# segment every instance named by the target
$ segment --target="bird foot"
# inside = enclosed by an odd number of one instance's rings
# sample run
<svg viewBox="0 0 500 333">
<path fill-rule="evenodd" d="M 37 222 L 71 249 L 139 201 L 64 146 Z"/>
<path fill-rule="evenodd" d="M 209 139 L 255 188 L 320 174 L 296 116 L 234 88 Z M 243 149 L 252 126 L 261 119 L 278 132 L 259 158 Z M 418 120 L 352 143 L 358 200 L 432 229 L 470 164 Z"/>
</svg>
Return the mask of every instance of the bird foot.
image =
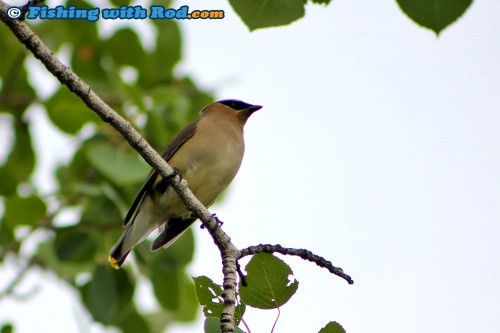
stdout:
<svg viewBox="0 0 500 333">
<path fill-rule="evenodd" d="M 247 280 L 246 282 L 246 277 L 243 273 L 240 266 L 238 259 L 236 262 L 237 270 L 238 274 L 240 278 L 241 284 L 243 287 L 247 287 L 248 285 Z"/>
<path fill-rule="evenodd" d="M 216 215 L 216 213 L 213 213 L 211 216 L 217 221 L 218 225 L 218 227 L 220 227 L 225 223 L 221 221 Z M 202 223 L 200 227 L 201 229 L 205 229 L 205 225 Z"/>
<path fill-rule="evenodd" d="M 173 167 L 173 173 L 164 179 L 168 182 L 170 181 L 178 175 L 182 181 L 183 178 L 180 169 L 176 168 L 178 167 Z"/>
</svg>

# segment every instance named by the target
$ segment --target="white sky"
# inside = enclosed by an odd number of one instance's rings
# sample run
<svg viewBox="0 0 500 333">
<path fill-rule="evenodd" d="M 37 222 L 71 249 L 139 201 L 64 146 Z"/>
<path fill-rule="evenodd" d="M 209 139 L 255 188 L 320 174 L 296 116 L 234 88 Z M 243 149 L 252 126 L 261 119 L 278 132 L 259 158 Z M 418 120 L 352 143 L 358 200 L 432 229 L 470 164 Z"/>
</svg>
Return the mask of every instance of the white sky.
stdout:
<svg viewBox="0 0 500 333">
<path fill-rule="evenodd" d="M 500 2 L 492 0 L 476 1 L 463 18 L 436 38 L 432 32 L 418 27 L 402 14 L 394 1 L 334 1 L 328 7 L 307 6 L 306 17 L 290 26 L 249 32 L 225 1 L 189 1 L 190 9 L 225 9 L 226 19 L 219 21 L 183 21 L 184 59 L 177 72 L 194 76 L 205 87 L 214 89 L 220 98 L 236 98 L 265 107 L 251 117 L 246 128 L 247 152 L 241 169 L 225 201 L 211 209 L 225 222 L 224 228 L 238 247 L 266 243 L 278 243 L 284 246 L 306 248 L 331 260 L 354 278 L 355 284 L 351 286 L 324 270 L 295 258 L 283 258 L 291 266 L 300 284 L 297 294 L 283 307 L 275 332 L 316 332 L 330 320 L 339 321 L 349 333 L 500 332 L 500 260 L 500 112 Z M 42 292 L 30 303 L 10 302 L 0 313 L 0 321 L 13 317 L 22 333 L 30 330 L 25 318 L 51 332 L 77 331 L 78 321 L 85 321 L 78 312 L 78 302 L 55 288 L 44 284 Z M 219 255 L 206 231 L 197 229 L 197 257 L 190 270 L 193 275 L 207 275 L 220 282 L 222 278 Z M 253 332 L 270 332 L 276 311 L 249 310 L 245 317 Z M 175 332 L 201 332 L 200 322 L 189 328 L 179 326 Z M 92 325 L 91 332 L 103 331 L 98 325 Z M 32 282 L 40 277 L 30 276 Z"/>
</svg>

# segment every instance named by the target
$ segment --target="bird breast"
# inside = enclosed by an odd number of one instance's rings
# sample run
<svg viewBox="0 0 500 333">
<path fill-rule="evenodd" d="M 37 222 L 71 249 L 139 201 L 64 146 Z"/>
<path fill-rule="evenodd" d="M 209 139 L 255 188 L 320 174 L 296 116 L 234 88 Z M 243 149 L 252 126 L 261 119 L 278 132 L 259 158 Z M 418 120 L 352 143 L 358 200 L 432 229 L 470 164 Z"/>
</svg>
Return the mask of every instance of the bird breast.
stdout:
<svg viewBox="0 0 500 333">
<path fill-rule="evenodd" d="M 199 126 L 194 136 L 183 145 L 179 149 L 169 161 L 170 165 L 179 169 L 183 177 L 188 183 L 189 187 L 196 197 L 206 206 L 210 206 L 232 181 L 240 167 L 244 152 L 243 130 L 235 124 L 222 119 L 219 123 L 215 122 L 212 126 Z M 160 204 L 168 217 L 185 216 L 188 212 L 173 189 L 169 189 L 160 200 Z M 210 131 L 210 133 L 203 133 L 203 131 Z"/>
</svg>

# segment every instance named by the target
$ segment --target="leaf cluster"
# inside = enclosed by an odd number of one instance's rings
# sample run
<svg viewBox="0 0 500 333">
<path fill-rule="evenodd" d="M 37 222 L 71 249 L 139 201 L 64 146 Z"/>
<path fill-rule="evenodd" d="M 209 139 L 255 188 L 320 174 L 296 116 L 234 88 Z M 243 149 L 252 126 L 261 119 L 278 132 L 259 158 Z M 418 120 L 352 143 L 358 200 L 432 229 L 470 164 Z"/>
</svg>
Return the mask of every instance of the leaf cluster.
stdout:
<svg viewBox="0 0 500 333">
<path fill-rule="evenodd" d="M 194 278 L 195 289 L 185 270 L 193 255 L 194 247 L 193 235 L 189 232 L 161 256 L 150 256 L 147 241 L 135 250 L 135 266 L 115 272 L 107 264 L 107 253 L 122 231 L 118 217 L 123 217 L 138 188 L 150 169 L 116 133 L 89 111 L 84 104 L 64 87 L 59 86 L 47 96 L 39 94 L 39 88 L 50 83 L 47 77 L 36 83 L 28 69 L 26 51 L 10 33 L 0 33 L 0 49 L 4 50 L 0 64 L 0 123 L 2 130 L 0 157 L 0 197 L 4 208 L 0 228 L 0 263 L 8 256 L 15 258 L 19 266 L 28 265 L 51 271 L 74 288 L 94 320 L 120 329 L 125 332 L 157 332 L 174 322 L 192 321 L 196 315 L 199 301 L 206 317 L 205 328 L 206 332 L 218 332 L 220 314 L 222 310 L 222 287 L 206 277 Z M 180 128 L 197 117 L 198 110 L 214 100 L 210 93 L 202 90 L 189 78 L 176 76 L 173 70 L 182 57 L 180 27 L 173 21 L 148 21 L 155 34 L 153 47 L 146 49 L 137 30 L 128 27 L 120 28 L 104 38 L 99 32 L 96 24 L 81 20 L 45 20 L 36 24 L 35 30 L 48 46 L 67 59 L 67 64 L 98 92 L 109 105 L 134 123 L 153 146 L 160 150 Z M 278 309 L 290 299 L 299 286 L 289 266 L 271 255 L 258 254 L 247 264 L 248 287 L 240 287 L 235 318 L 237 324 L 241 324 L 247 306 L 262 309 Z M 31 113 L 34 108 L 43 109 L 54 127 L 74 142 L 71 160 L 52 169 L 56 190 L 52 193 L 44 193 L 34 184 L 33 175 L 40 161 L 36 143 L 45 138 L 34 135 Z M 229 0 L 230 4 L 250 30 L 288 24 L 305 16 L 306 0 Z M 412 20 L 438 34 L 455 21 L 470 7 L 472 0 L 428 0 L 424 1 L 396 0 L 399 7 Z M 143 313 L 136 304 L 135 287 L 140 279 L 151 282 L 153 295 L 160 307 L 151 313 Z M 340 325 L 332 321 L 319 332 L 345 332 Z M 67 1 L 67 6 L 95 7 L 87 1 Z M 29 242 L 35 242 L 36 250 L 31 253 L 20 251 Z M 47 236 L 38 242 L 31 235 L 42 229 Z M 5 323 L 0 328 L 1 333 L 13 331 L 13 324 Z M 69 212 L 76 212 L 63 223 L 61 216 Z M 329 4 L 330 0 L 312 0 L 313 4 Z M 124 4 L 113 0 L 115 6 Z M 6 291 L 15 292 L 7 286 Z"/>
<path fill-rule="evenodd" d="M 306 10 L 307 0 L 228 0 L 232 7 L 251 31 L 263 28 L 280 26 L 289 24 L 304 17 Z M 409 0 L 395 0 L 402 11 L 413 21 L 417 24 L 433 31 L 438 35 L 442 31 L 462 16 L 472 3 L 472 0 L 423 0 L 419 1 Z M 310 0 L 312 4 L 328 5 L 332 0 Z"/>
<path fill-rule="evenodd" d="M 240 282 L 239 287 L 234 319 L 237 326 L 235 332 L 246 332 L 241 326 L 246 309 L 249 307 L 266 310 L 279 309 L 290 300 L 293 295 L 297 292 L 299 283 L 293 275 L 293 272 L 289 265 L 272 254 L 264 253 L 259 253 L 254 255 L 245 268 L 247 274 L 245 278 L 247 283 L 244 285 Z M 199 302 L 203 307 L 203 311 L 205 316 L 205 323 L 204 328 L 206 333 L 220 333 L 220 318 L 223 305 L 223 288 L 205 276 L 193 277 L 195 285 L 196 295 Z M 318 332 L 322 333 L 345 333 L 344 329 L 337 323 L 331 322 Z M 250 323 L 244 323 L 245 327 L 248 331 Z"/>
<path fill-rule="evenodd" d="M 95 321 L 120 328 L 124 332 L 158 332 L 175 322 L 193 321 L 199 311 L 192 282 L 186 273 L 186 267 L 192 259 L 194 251 L 193 233 L 188 232 L 161 256 L 151 255 L 147 241 L 135 250 L 135 264 L 115 272 L 107 263 L 108 252 L 122 232 L 122 219 L 151 168 L 114 132 L 62 85 L 45 97 L 38 93 L 40 87 L 51 82 L 35 82 L 31 79 L 27 64 L 28 54 L 11 33 L 0 33 L 0 48 L 8 50 L 0 63 L 0 121 L 7 138 L 0 161 L 0 190 L 4 211 L 0 226 L 0 262 L 13 257 L 20 267 L 29 264 L 54 273 L 78 292 L 85 307 Z M 151 21 L 151 30 L 155 32 L 154 48 L 145 48 L 137 31 L 125 26 L 107 37 L 100 36 L 96 24 L 82 20 L 43 20 L 33 28 L 50 48 L 66 57 L 67 64 L 102 95 L 108 104 L 138 127 L 150 143 L 160 151 L 181 128 L 198 117 L 199 110 L 214 100 L 211 94 L 198 88 L 189 77 L 180 77 L 174 74 L 175 65 L 181 60 L 181 37 L 178 25 L 175 21 Z M 35 142 L 45 138 L 35 136 L 32 113 L 34 107 L 43 110 L 56 130 L 71 139 L 73 155 L 69 162 L 56 165 L 51 175 L 55 183 L 55 190 L 49 194 L 40 190 L 32 177 L 40 161 Z M 148 281 L 152 287 L 152 296 L 160 306 L 153 312 L 145 313 L 138 308 L 135 292 L 138 281 Z M 94 7 L 83 1 L 69 1 L 67 6 Z M 41 229 L 47 237 L 40 241 L 31 236 Z M 35 250 L 28 254 L 20 250 L 29 243 L 35 246 Z M 9 286 L 0 286 L 0 293 Z"/>
</svg>

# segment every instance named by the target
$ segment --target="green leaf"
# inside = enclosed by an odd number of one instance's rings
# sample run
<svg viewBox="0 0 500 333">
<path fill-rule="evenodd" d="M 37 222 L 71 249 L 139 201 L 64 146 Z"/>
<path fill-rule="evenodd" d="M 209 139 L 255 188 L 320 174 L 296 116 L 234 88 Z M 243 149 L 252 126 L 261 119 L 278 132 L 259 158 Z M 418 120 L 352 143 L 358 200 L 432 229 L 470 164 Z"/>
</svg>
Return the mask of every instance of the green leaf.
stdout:
<svg viewBox="0 0 500 333">
<path fill-rule="evenodd" d="M 183 273 L 180 285 L 180 299 L 179 306 L 173 317 L 176 321 L 183 322 L 191 322 L 195 320 L 199 311 L 199 306 L 196 297 L 193 282 L 185 275 L 187 274 Z"/>
<path fill-rule="evenodd" d="M 221 332 L 220 323 L 220 319 L 213 317 L 208 317 L 205 319 L 204 326 L 204 332 L 207 333 L 219 333 Z"/>
<path fill-rule="evenodd" d="M 48 116 L 57 127 L 63 131 L 70 134 L 74 134 L 80 130 L 84 125 L 90 122 L 97 122 L 99 119 L 77 96 L 68 91 L 67 87 L 61 87 L 46 103 L 46 108 Z"/>
<path fill-rule="evenodd" d="M 152 332 L 164 332 L 167 325 L 172 322 L 170 313 L 169 312 L 162 309 L 161 309 L 151 313 L 145 314 L 145 318 Z"/>
<path fill-rule="evenodd" d="M 121 85 L 120 84 L 121 91 L 120 93 L 125 97 L 126 101 L 138 109 L 139 113 L 143 114 L 147 112 L 145 103 L 144 94 L 144 90 L 135 82 L 132 83 L 126 82 L 120 77 Z M 136 126 L 137 125 L 133 118 L 129 120 Z"/>
<path fill-rule="evenodd" d="M 179 27 L 177 23 L 173 21 L 159 20 L 153 20 L 153 24 L 157 27 L 158 30 L 155 49 L 145 54 L 142 69 L 140 73 L 139 81 L 143 87 L 149 88 L 162 83 L 170 83 L 172 79 L 174 66 L 181 58 L 181 39 Z"/>
<path fill-rule="evenodd" d="M 168 85 L 160 85 L 150 90 L 149 98 L 150 96 L 153 106 L 150 110 L 145 130 L 148 141 L 153 143 L 157 147 L 163 149 L 166 145 L 181 128 L 198 118 L 199 112 L 208 104 L 212 102 L 211 98 L 197 92 L 187 79 L 176 84 L 174 88 Z"/>
<path fill-rule="evenodd" d="M 152 267 L 151 280 L 155 296 L 163 308 L 173 311 L 179 310 L 180 304 L 180 290 L 182 281 L 181 280 L 183 272 L 179 271 L 173 264 L 171 267 L 166 267 L 166 265 L 162 265 L 155 261 Z"/>
<path fill-rule="evenodd" d="M 108 40 L 104 42 L 103 48 L 117 65 L 128 65 L 139 68 L 143 67 L 145 53 L 137 35 L 132 29 L 124 28 L 115 32 L 113 36 Z M 124 52 L 124 46 L 126 49 Z"/>
<path fill-rule="evenodd" d="M 191 231 L 188 232 L 175 242 L 173 246 L 166 250 L 159 250 L 153 253 L 149 250 L 151 242 L 147 240 L 136 246 L 134 253 L 138 266 L 142 274 L 150 278 L 153 288 L 154 294 L 162 308 L 168 310 L 169 315 L 168 319 L 184 322 L 188 322 L 194 320 L 198 312 L 198 303 L 196 298 L 193 284 L 187 276 L 184 270 L 188 258 L 176 250 L 171 252 L 172 247 L 178 247 L 179 251 L 184 248 L 190 253 L 193 251 L 193 241 Z M 158 320 L 157 315 L 154 320 L 155 327 L 162 324 L 161 320 Z M 187 241 L 189 245 L 187 249 L 183 243 Z M 192 254 L 189 254 L 189 259 L 191 259 Z"/>
<path fill-rule="evenodd" d="M 132 1 L 130 0 L 111 0 L 111 2 L 114 6 L 118 8 L 119 7 L 123 5 L 129 6 Z"/>
<path fill-rule="evenodd" d="M 0 329 L 0 333 L 12 333 L 14 332 L 14 328 L 13 324 L 9 323 L 6 323 L 2 325 Z"/>
<path fill-rule="evenodd" d="M 13 34 L 6 33 L 2 33 L 0 36 L 0 50 L 9 50 L 9 52 L 3 52 L 2 57 L 2 61 L 0 61 L 0 77 L 4 79 L 6 78 L 6 74 L 11 70 L 14 70 L 20 67 L 26 57 L 27 53 L 24 49 L 24 45 L 20 44 Z"/>
<path fill-rule="evenodd" d="M 90 312 L 94 320 L 107 324 L 111 323 L 118 310 L 119 298 L 115 274 L 111 269 L 103 265 L 97 265 L 93 273 L 92 280 L 82 288 L 82 292 L 84 303 Z"/>
<path fill-rule="evenodd" d="M 328 324 L 319 331 L 319 333 L 346 333 L 346 332 L 342 326 L 339 323 L 335 322 L 329 322 Z"/>
<path fill-rule="evenodd" d="M 92 197 L 88 196 L 84 202 L 84 206 L 81 217 L 81 224 L 86 225 L 102 226 L 117 227 L 121 234 L 122 230 L 118 228 L 121 224 L 121 217 L 120 212 L 114 204 L 103 196 Z M 81 193 L 87 193 L 82 191 Z M 82 189 L 84 187 L 79 187 Z"/>
<path fill-rule="evenodd" d="M 75 73 L 76 73 L 88 84 L 102 95 L 110 90 L 108 79 L 103 68 L 103 57 L 106 53 L 105 44 L 98 36 L 98 24 L 84 20 L 57 20 L 48 22 L 51 29 L 47 29 L 47 36 L 55 35 L 54 40 L 57 40 L 56 44 L 68 43 L 68 41 L 75 41 L 72 46 L 74 47 L 70 61 L 70 65 Z M 67 7 L 74 5 L 79 8 L 94 8 L 96 6 L 80 0 L 70 0 L 66 4 Z"/>
<path fill-rule="evenodd" d="M 37 26 L 37 33 L 46 44 L 53 50 L 59 50 L 60 46 L 71 44 L 71 47 L 75 47 L 73 57 L 77 57 L 77 61 L 73 62 L 73 68 L 81 63 L 87 61 L 88 57 L 79 58 L 80 53 L 78 49 L 82 46 L 85 47 L 98 44 L 97 26 L 96 22 L 89 22 L 86 20 L 69 19 L 67 20 L 41 20 Z M 72 6 L 76 6 L 77 8 L 88 9 L 95 8 L 95 5 L 91 5 L 88 1 L 76 0 L 69 0 L 65 2 L 66 9 Z M 80 75 L 86 75 L 86 73 L 75 70 L 74 71 Z"/>
<path fill-rule="evenodd" d="M 244 304 L 237 304 L 235 308 L 235 312 L 234 316 L 236 324 L 239 325 L 246 310 L 246 305 Z"/>
<path fill-rule="evenodd" d="M 290 280 L 293 275 L 291 268 L 281 260 L 270 254 L 264 253 L 260 253 L 253 256 L 245 269 L 248 273 L 247 278 L 248 287 L 244 287 L 240 284 L 239 290 L 242 301 L 246 304 L 253 307 L 264 309 L 278 308 L 287 302 L 296 291 L 298 287 L 298 281 L 294 279 Z"/>
<path fill-rule="evenodd" d="M 122 149 L 118 149 L 107 142 L 103 141 L 99 142 L 93 142 L 86 145 L 85 150 L 87 158 L 94 167 L 117 185 L 125 185 L 133 183 L 138 183 L 146 178 L 149 168 L 136 152 L 134 153 L 129 150 Z"/>
<path fill-rule="evenodd" d="M 189 322 L 195 319 L 197 313 L 198 305 L 195 294 L 193 285 L 189 280 L 183 270 L 173 262 L 169 265 L 163 260 L 159 260 L 158 254 L 152 264 L 152 270 L 150 275 L 154 293 L 158 301 L 163 308 L 169 310 L 175 320 L 183 322 Z"/>
<path fill-rule="evenodd" d="M 136 309 L 132 309 L 134 310 L 129 312 L 122 322 L 120 322 L 118 326 L 122 329 L 122 333 L 136 333 L 140 332 L 143 333 L 148 333 L 152 332 L 146 320 L 142 315 L 138 313 Z"/>
<path fill-rule="evenodd" d="M 81 292 L 85 306 L 89 309 L 95 320 L 97 320 L 105 324 L 111 324 L 117 326 L 122 326 L 124 321 L 126 321 L 128 317 L 133 316 L 136 311 L 133 301 L 134 286 L 126 269 L 114 270 L 107 264 L 98 264 L 94 270 L 93 279 L 81 288 Z M 109 288 L 101 296 L 97 293 L 104 287 Z M 139 318 L 134 318 L 135 325 L 142 325 L 138 322 Z M 95 295 L 90 299 L 92 288 L 94 288 Z M 108 311 L 103 307 L 109 306 Z M 95 274 L 100 270 L 101 274 Z M 93 303 L 89 302 L 93 300 Z"/>
<path fill-rule="evenodd" d="M 200 305 L 204 305 L 203 310 L 206 317 L 220 317 L 223 307 L 222 291 L 222 287 L 215 283 L 209 278 L 205 276 L 200 276 L 198 277 L 193 277 L 195 288 L 196 296 Z"/>
<path fill-rule="evenodd" d="M 188 114 L 184 102 L 186 98 L 178 91 L 167 85 L 161 85 L 151 90 L 149 97 L 152 99 L 153 106 L 148 115 L 148 120 L 146 126 L 146 131 L 150 140 L 157 146 L 165 147 L 166 145 L 175 134 L 188 123 Z"/>
<path fill-rule="evenodd" d="M 62 261 L 83 262 L 88 261 L 92 261 L 96 252 L 96 245 L 89 233 L 78 230 L 78 227 L 67 227 L 65 228 L 58 228 L 56 233 L 55 244 L 55 249 L 58 259 Z"/>
<path fill-rule="evenodd" d="M 36 99 L 36 95 L 34 89 L 28 82 L 26 69 L 23 64 L 25 60 L 26 54 L 24 50 L 19 50 L 19 52 L 13 52 L 14 59 L 11 60 L 11 65 L 4 71 L 0 72 L 0 78 L 2 78 L 2 83 L 1 90 L 2 100 L 0 104 L 0 112 L 9 112 L 21 120 L 23 113 L 32 102 Z M 2 52 L 6 54 L 11 52 Z M 11 49 L 6 48 L 10 51 Z"/>
<path fill-rule="evenodd" d="M 28 179 L 34 169 L 35 163 L 35 157 L 31 141 L 31 136 L 27 124 L 23 122 L 19 114 L 14 119 L 15 140 L 10 154 L 5 164 L 0 169 L 0 173 L 2 176 L 0 183 L 0 195 L 9 195 L 15 191 L 19 183 Z"/>
<path fill-rule="evenodd" d="M 205 276 L 201 276 L 199 277 L 193 277 L 195 288 L 196 296 L 200 305 L 203 305 L 203 311 L 206 317 L 214 317 L 219 318 L 222 312 L 223 306 L 223 299 L 222 295 L 223 291 L 221 286 L 215 283 L 209 278 Z M 237 304 L 235 311 L 235 320 L 238 325 L 244 313 L 246 308 L 245 304 Z"/>
<path fill-rule="evenodd" d="M 117 307 L 121 313 L 117 315 L 120 315 L 118 319 L 123 318 L 130 315 L 130 310 L 136 311 L 135 308 L 130 309 L 134 292 L 134 284 L 129 275 L 129 273 L 126 269 L 114 270 L 110 270 L 109 265 L 105 264 L 107 271 L 110 271 L 114 278 L 118 297 L 118 303 Z"/>
<path fill-rule="evenodd" d="M 86 158 L 84 148 L 80 147 L 75 153 L 69 165 L 60 167 L 57 172 L 58 180 L 64 191 L 69 187 L 74 186 L 74 182 L 81 182 L 85 180 L 91 173 L 91 168 L 94 174 L 96 172 L 91 166 Z"/>
<path fill-rule="evenodd" d="M 303 17 L 305 13 L 304 4 L 305 6 L 305 0 L 230 0 L 229 2 L 235 11 L 251 31 L 261 28 L 276 26 L 286 25 Z"/>
<path fill-rule="evenodd" d="M 208 317 L 205 319 L 204 326 L 204 332 L 207 333 L 221 333 L 220 324 L 220 318 Z M 235 327 L 235 333 L 246 333 L 238 327 Z"/>
<path fill-rule="evenodd" d="M 64 279 L 71 279 L 75 278 L 78 274 L 85 273 L 90 273 L 93 269 L 96 263 L 92 262 L 88 262 L 84 264 L 80 263 L 66 262 L 61 262 L 57 257 L 54 247 L 54 242 L 50 240 L 40 244 L 38 247 L 37 256 L 38 260 L 42 263 L 44 267 L 50 267 L 51 271 L 55 272 L 58 276 Z"/>
<path fill-rule="evenodd" d="M 180 30 L 178 24 L 173 21 L 155 20 L 152 22 L 157 26 L 158 30 L 156 45 L 156 49 L 154 52 L 154 62 L 153 64 L 157 74 L 158 78 L 163 79 L 170 78 L 175 65 L 181 58 L 181 39 Z"/>
<path fill-rule="evenodd" d="M 170 260 L 174 261 L 177 267 L 181 268 L 186 266 L 192 261 L 194 254 L 194 236 L 193 232 L 191 228 L 190 228 L 178 239 L 167 249 L 159 256 L 167 258 Z"/>
<path fill-rule="evenodd" d="M 16 194 L 8 197 L 5 203 L 5 209 L 4 222 L 8 227 L 13 228 L 19 225 L 25 225 L 33 227 L 46 216 L 46 205 L 39 197 L 34 195 L 29 197 L 20 197 Z"/>
<path fill-rule="evenodd" d="M 175 84 L 176 88 L 182 91 L 184 97 L 182 103 L 186 103 L 188 110 L 186 110 L 186 119 L 190 122 L 198 118 L 200 111 L 206 106 L 214 101 L 214 97 L 206 92 L 200 90 L 196 85 L 188 76 L 184 78 L 176 81 Z"/>
<path fill-rule="evenodd" d="M 330 0 L 310 0 L 313 2 L 311 3 L 318 4 L 322 4 L 327 5 L 332 1 Z"/>
<path fill-rule="evenodd" d="M 170 85 L 158 85 L 149 91 L 149 97 L 152 102 L 152 107 L 147 115 L 148 119 L 144 130 L 145 136 L 150 143 L 159 150 L 163 150 L 167 144 L 180 129 L 198 118 L 200 111 L 207 105 L 213 102 L 213 97 L 198 90 L 198 89 L 189 78 L 185 78 Z"/>
<path fill-rule="evenodd" d="M 397 0 L 399 6 L 404 13 L 417 24 L 432 30 L 437 34 L 438 34 L 445 28 L 462 16 L 467 9 L 471 4 L 473 0 L 421 0 L 417 1 L 413 0 Z"/>
<path fill-rule="evenodd" d="M 5 250 L 12 251 L 16 254 L 19 249 L 19 246 L 15 246 L 14 248 L 6 248 L 6 246 L 14 242 L 15 240 L 14 232 L 13 232 L 12 228 L 11 228 L 3 222 L 1 222 L 0 225 L 0 248 L 2 248 Z"/>
<path fill-rule="evenodd" d="M 134 310 L 129 312 L 122 322 L 118 326 L 122 329 L 122 333 L 137 333 L 139 332 L 144 333 L 148 333 L 152 332 L 146 320 L 142 315 L 138 313 L 136 309 L 132 309 Z"/>
</svg>

